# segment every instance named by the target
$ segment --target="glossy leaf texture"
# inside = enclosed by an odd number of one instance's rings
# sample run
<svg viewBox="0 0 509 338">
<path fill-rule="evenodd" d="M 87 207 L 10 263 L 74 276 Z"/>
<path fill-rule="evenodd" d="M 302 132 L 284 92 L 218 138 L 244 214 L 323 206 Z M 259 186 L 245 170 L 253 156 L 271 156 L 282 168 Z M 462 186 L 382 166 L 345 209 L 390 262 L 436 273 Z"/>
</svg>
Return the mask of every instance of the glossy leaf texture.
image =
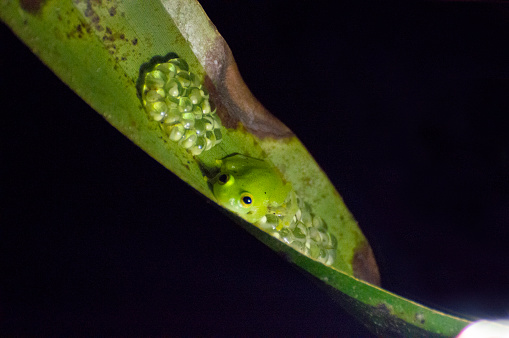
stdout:
<svg viewBox="0 0 509 338">
<path fill-rule="evenodd" d="M 126 4 L 120 1 L 109 3 L 77 2 L 54 9 L 54 1 L 48 1 L 35 11 L 14 10 L 15 6 L 2 8 L 2 19 L 74 90 L 113 125 L 148 153 L 201 193 L 214 200 L 197 164 L 190 155 L 171 144 L 163 141 L 163 134 L 148 121 L 137 96 L 135 85 L 141 64 L 148 61 L 152 56 L 174 52 L 185 59 L 196 73 L 206 75 L 217 92 L 217 105 L 223 104 L 233 120 L 226 124 L 230 128 L 223 143 L 214 151 L 203 155 L 202 161 L 211 163 L 216 159 L 235 152 L 240 152 L 256 157 L 266 156 L 285 173 L 296 189 L 312 206 L 313 210 L 324 218 L 338 236 L 340 260 L 332 268 L 326 267 L 299 254 L 250 225 L 239 221 L 248 230 L 276 251 L 284 253 L 291 261 L 321 280 L 323 284 L 340 291 L 340 296 L 348 306 L 358 309 L 357 318 L 367 317 L 376 332 L 432 332 L 448 336 L 457 332 L 466 322 L 408 301 L 362 281 L 352 275 L 375 281 L 370 249 L 355 221 L 326 177 L 302 145 L 284 125 L 267 115 L 252 125 L 245 116 L 245 111 L 257 104 L 244 90 L 229 50 L 197 4 L 193 3 L 188 7 L 178 2 L 145 2 L 141 5 Z M 355 268 L 356 260 L 369 267 L 366 272 Z M 51 30 L 44 27 L 55 22 L 65 22 Z M 33 31 L 43 32 L 35 40 Z M 243 122 L 244 128 L 236 128 L 239 120 Z M 243 100 L 247 100 L 246 107 L 241 107 Z M 189 214 L 197 208 L 193 205 Z"/>
</svg>

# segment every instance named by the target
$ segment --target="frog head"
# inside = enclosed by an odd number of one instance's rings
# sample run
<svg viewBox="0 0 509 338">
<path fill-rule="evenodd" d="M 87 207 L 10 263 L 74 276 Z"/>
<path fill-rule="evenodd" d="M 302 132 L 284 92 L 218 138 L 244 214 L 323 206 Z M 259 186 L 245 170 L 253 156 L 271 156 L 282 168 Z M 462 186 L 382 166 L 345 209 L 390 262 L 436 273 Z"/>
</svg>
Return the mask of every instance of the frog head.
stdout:
<svg viewBox="0 0 509 338">
<path fill-rule="evenodd" d="M 209 181 L 211 183 L 213 193 L 219 204 L 243 218 L 251 223 L 256 223 L 273 208 L 282 205 L 285 201 L 292 189 L 290 184 L 284 181 L 281 175 L 277 169 L 266 161 L 238 154 L 224 158 L 219 162 L 220 166 L 219 171 L 216 176 Z"/>
</svg>

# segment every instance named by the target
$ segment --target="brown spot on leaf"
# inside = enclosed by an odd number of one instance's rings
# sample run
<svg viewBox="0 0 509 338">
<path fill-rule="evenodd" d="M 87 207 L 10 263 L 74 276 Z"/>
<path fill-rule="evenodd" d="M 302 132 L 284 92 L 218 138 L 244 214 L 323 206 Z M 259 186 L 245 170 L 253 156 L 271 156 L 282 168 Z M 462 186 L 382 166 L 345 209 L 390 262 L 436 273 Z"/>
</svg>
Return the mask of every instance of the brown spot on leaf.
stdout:
<svg viewBox="0 0 509 338">
<path fill-rule="evenodd" d="M 20 0 L 20 7 L 25 11 L 29 12 L 33 14 L 37 13 L 41 9 L 44 4 L 45 0 Z"/>
<path fill-rule="evenodd" d="M 109 15 L 113 17 L 114 16 L 116 15 L 116 7 L 111 7 L 109 10 Z"/>
<path fill-rule="evenodd" d="M 359 245 L 355 248 L 353 257 L 352 261 L 353 273 L 355 277 L 363 280 L 369 283 L 380 286 L 381 284 L 380 275 L 372 249 L 366 241 L 364 241 Z"/>
<path fill-rule="evenodd" d="M 114 43 L 119 40 L 126 41 L 128 41 L 124 33 L 116 32 L 112 29 L 110 27 L 106 26 L 104 30 L 104 34 L 102 37 L 102 41 L 104 42 L 104 46 L 108 49 L 109 53 L 112 54 L 116 53 L 117 47 L 118 46 Z M 125 56 L 121 59 L 123 60 L 127 59 L 125 57 Z M 117 55 L 117 60 L 119 60 L 120 59 Z"/>
<path fill-rule="evenodd" d="M 87 7 L 84 12 L 84 15 L 89 18 L 90 21 L 93 27 L 96 31 L 103 31 L 104 27 L 100 24 L 100 18 L 98 14 L 95 11 L 93 7 L 95 5 L 100 5 L 102 1 L 94 0 L 88 0 L 86 1 Z"/>
<path fill-rule="evenodd" d="M 77 24 L 73 29 L 69 31 L 66 35 L 69 38 L 81 38 L 86 34 L 90 34 L 92 30 L 90 26 L 87 23 L 83 22 L 81 24 Z"/>
<path fill-rule="evenodd" d="M 84 14 L 86 17 L 90 17 L 94 15 L 95 13 L 90 5 L 90 3 L 89 3 L 86 10 L 85 9 Z"/>
<path fill-rule="evenodd" d="M 204 86 L 208 89 L 210 97 L 211 109 L 215 109 L 217 114 L 221 120 L 222 124 L 227 128 L 237 128 L 237 123 L 238 125 L 239 120 L 234 118 L 230 116 L 227 109 L 223 104 L 222 99 L 220 95 L 209 76 L 207 75 L 204 80 Z"/>
<path fill-rule="evenodd" d="M 215 86 L 215 90 L 211 90 L 211 86 L 206 88 L 215 93 L 211 96 L 218 108 L 218 114 L 223 123 L 226 127 L 234 128 L 240 123 L 251 133 L 261 138 L 268 137 L 279 139 L 293 136 L 292 131 L 268 111 L 263 106 L 253 95 L 243 80 L 230 50 L 223 38 L 217 38 L 207 57 L 207 62 L 205 66 L 207 72 L 211 78 L 209 85 L 213 82 Z"/>
</svg>

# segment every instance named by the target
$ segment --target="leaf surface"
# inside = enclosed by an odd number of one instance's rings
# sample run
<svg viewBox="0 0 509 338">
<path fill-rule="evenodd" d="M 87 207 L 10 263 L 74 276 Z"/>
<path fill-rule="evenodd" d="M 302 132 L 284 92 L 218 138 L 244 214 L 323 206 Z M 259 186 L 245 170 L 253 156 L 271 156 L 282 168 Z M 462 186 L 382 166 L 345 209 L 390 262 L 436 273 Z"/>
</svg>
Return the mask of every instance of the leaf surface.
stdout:
<svg viewBox="0 0 509 338">
<path fill-rule="evenodd" d="M 2 2 L 1 19 L 67 84 L 110 123 L 154 158 L 202 194 L 215 201 L 199 164 L 212 165 L 217 160 L 235 152 L 271 161 L 292 184 L 296 192 L 310 205 L 313 212 L 323 218 L 338 239 L 337 260 L 329 267 L 304 256 L 250 224 L 232 215 L 244 228 L 269 246 L 312 275 L 361 320 L 378 333 L 420 334 L 433 333 L 446 336 L 454 335 L 469 322 L 430 309 L 397 296 L 364 281 L 379 284 L 379 273 L 371 249 L 355 220 L 326 176 L 294 134 L 282 123 L 268 112 L 252 95 L 240 76 L 231 51 L 196 1 L 113 1 L 109 2 L 87 1 Z M 224 125 L 229 128 L 221 144 L 195 158 L 168 138 L 155 122 L 149 120 L 141 104 L 137 87 L 141 67 L 155 56 L 161 56 L 174 53 L 187 61 L 191 70 L 203 78 Z"/>
</svg>

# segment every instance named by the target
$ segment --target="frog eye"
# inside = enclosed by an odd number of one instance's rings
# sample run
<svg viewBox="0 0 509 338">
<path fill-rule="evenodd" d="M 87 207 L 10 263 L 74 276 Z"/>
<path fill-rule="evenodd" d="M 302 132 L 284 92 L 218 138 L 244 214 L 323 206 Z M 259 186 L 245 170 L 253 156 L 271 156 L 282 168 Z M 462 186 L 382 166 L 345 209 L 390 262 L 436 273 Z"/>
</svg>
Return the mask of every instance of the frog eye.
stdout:
<svg viewBox="0 0 509 338">
<path fill-rule="evenodd" d="M 228 174 L 221 174 L 218 178 L 218 182 L 220 185 L 224 185 L 225 184 L 229 181 L 230 177 L 230 175 Z"/>
<path fill-rule="evenodd" d="M 244 207 L 248 208 L 253 202 L 253 196 L 249 193 L 243 193 L 241 196 L 240 201 L 243 207 Z"/>
</svg>

